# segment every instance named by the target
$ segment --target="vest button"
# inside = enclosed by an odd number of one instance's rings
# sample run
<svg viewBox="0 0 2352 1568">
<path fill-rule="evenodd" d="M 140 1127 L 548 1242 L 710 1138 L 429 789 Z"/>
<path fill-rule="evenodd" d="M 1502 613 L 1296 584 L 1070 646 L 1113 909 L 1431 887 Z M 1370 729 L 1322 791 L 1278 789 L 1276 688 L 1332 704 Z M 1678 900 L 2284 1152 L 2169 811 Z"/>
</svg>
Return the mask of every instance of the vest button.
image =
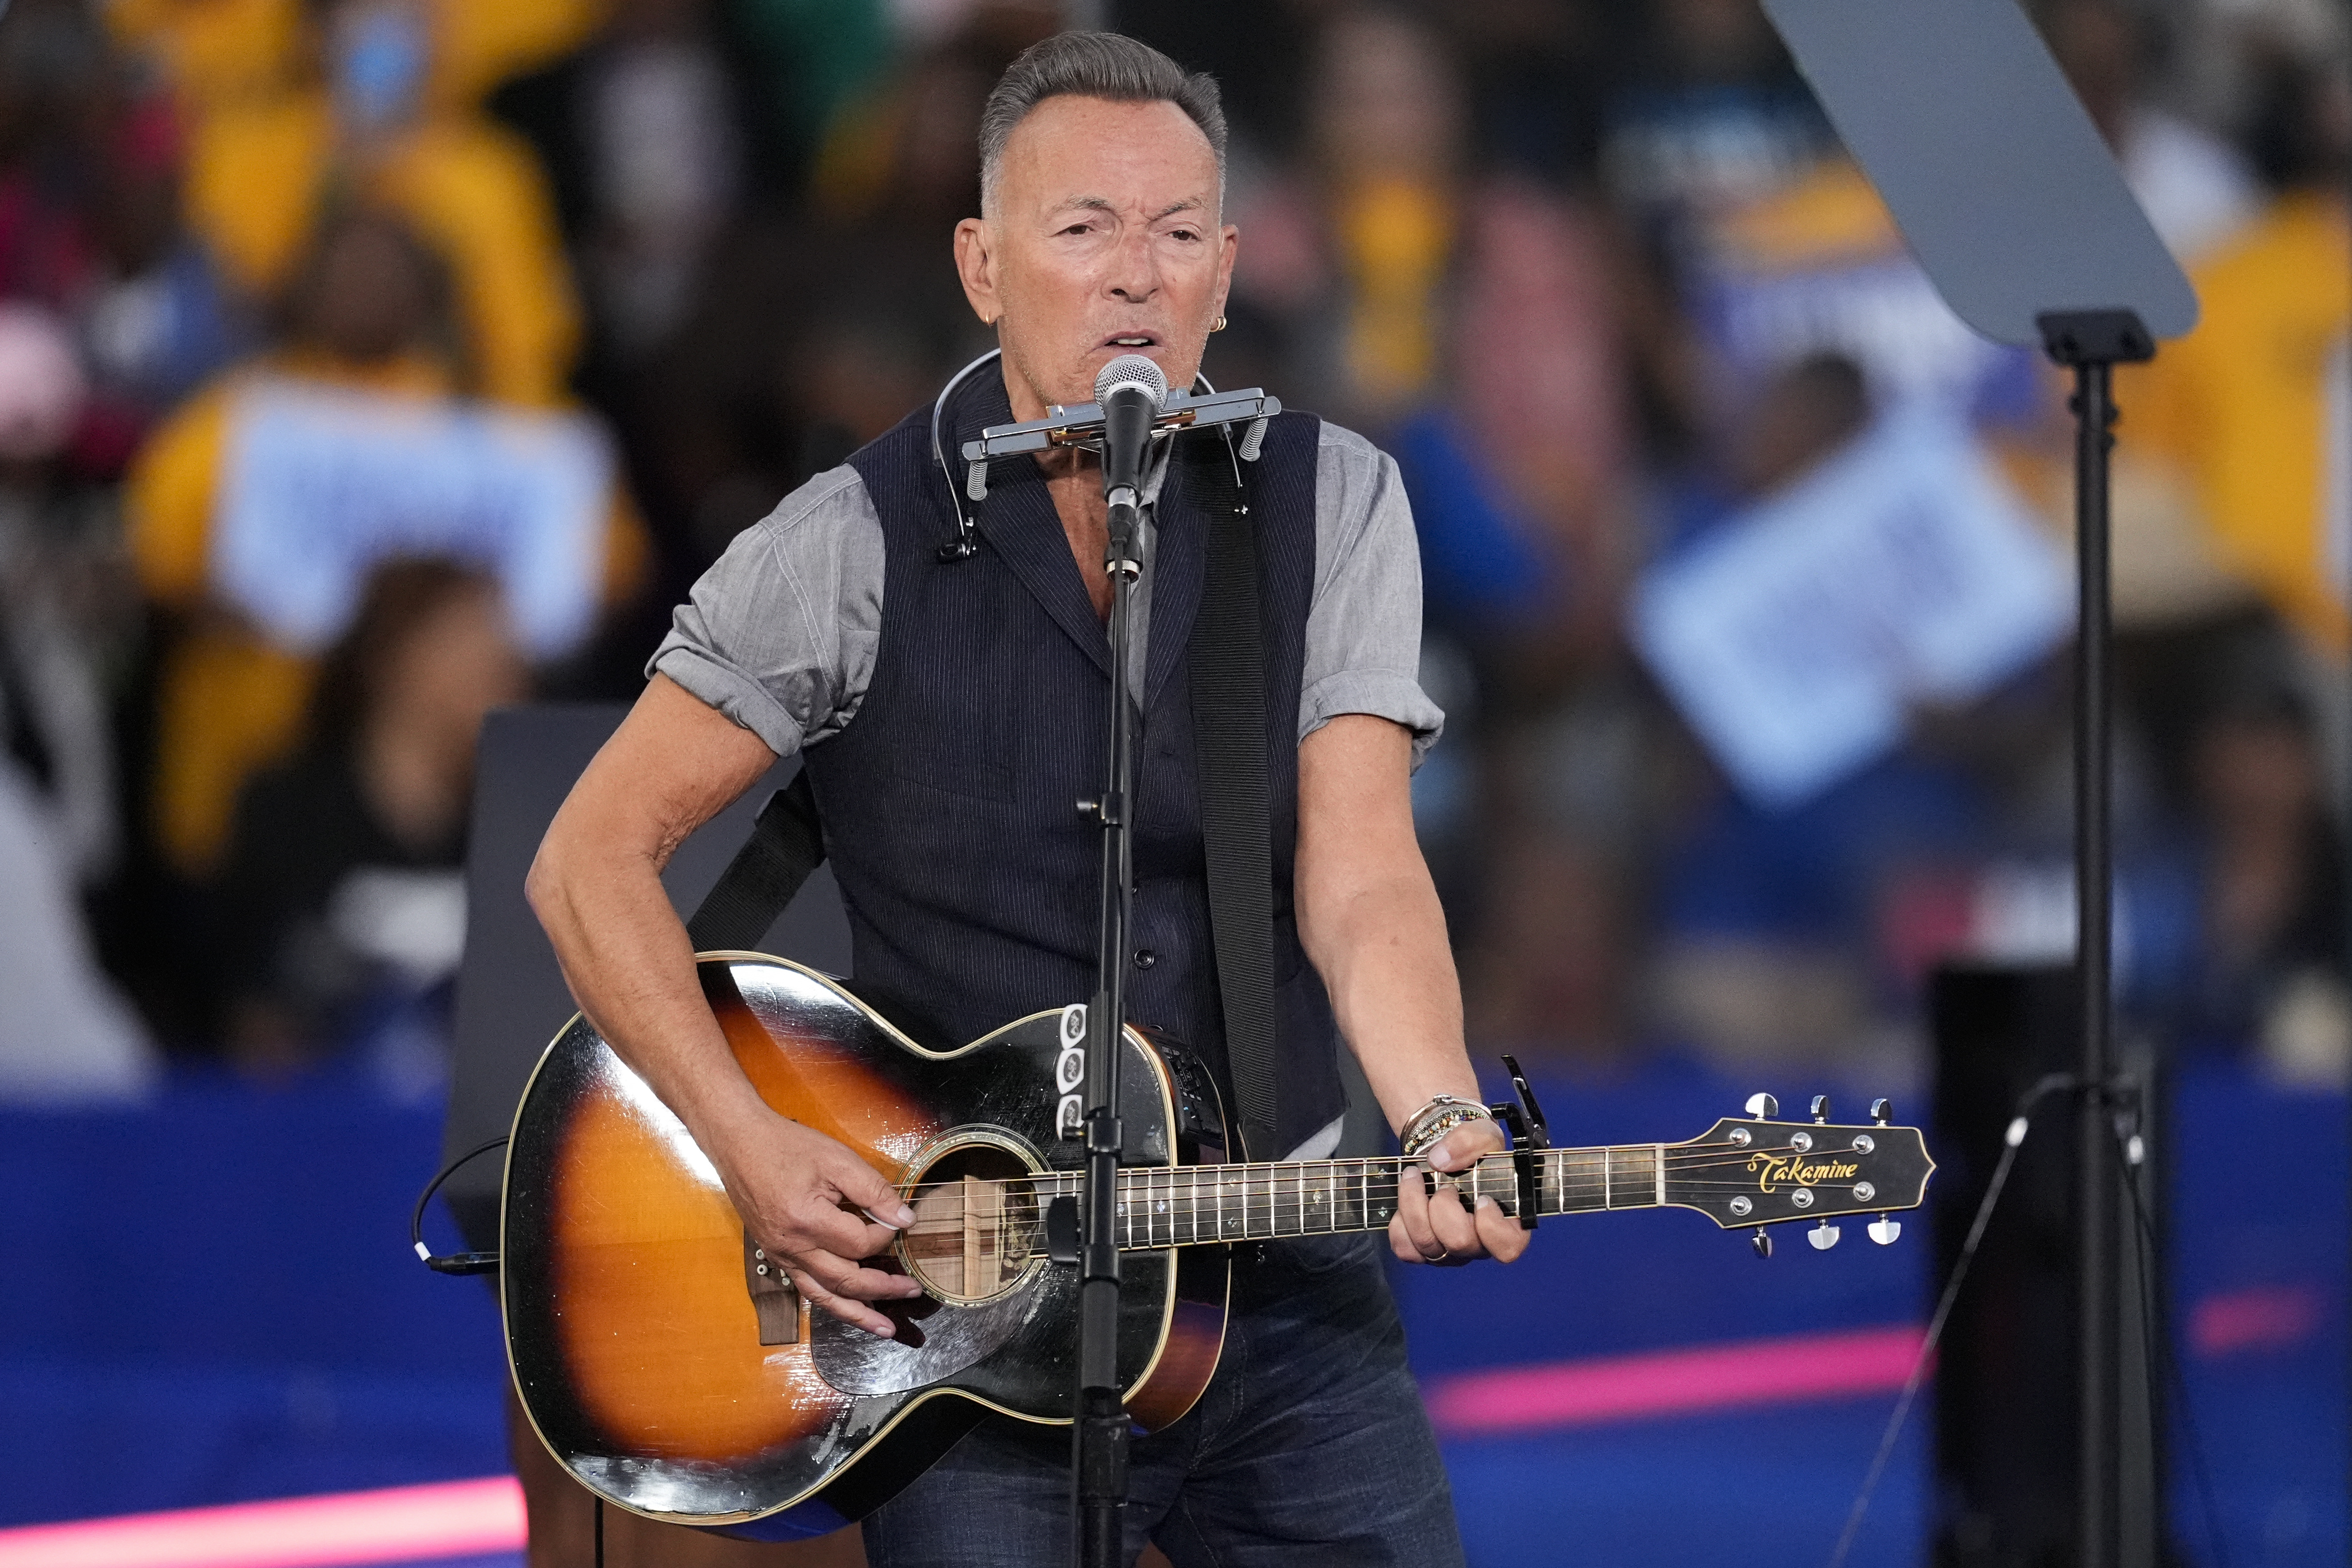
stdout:
<svg viewBox="0 0 2352 1568">
<path fill-rule="evenodd" d="M 1139 970 L 1148 970 L 1154 966 L 1158 960 L 1158 955 L 1154 951 L 1148 948 L 1139 948 L 1133 954 L 1133 963 Z"/>
</svg>

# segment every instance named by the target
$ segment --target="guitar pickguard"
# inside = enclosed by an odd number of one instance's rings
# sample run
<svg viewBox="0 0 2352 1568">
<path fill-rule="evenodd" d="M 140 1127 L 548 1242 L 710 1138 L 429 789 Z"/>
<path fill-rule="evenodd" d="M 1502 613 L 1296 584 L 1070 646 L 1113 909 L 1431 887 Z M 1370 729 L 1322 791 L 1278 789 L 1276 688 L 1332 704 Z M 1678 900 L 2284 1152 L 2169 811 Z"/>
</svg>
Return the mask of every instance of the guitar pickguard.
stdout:
<svg viewBox="0 0 2352 1568">
<path fill-rule="evenodd" d="M 946 1381 L 1013 1340 L 1045 1309 L 1051 1280 L 1041 1278 L 996 1300 L 968 1306 L 951 1306 L 923 1299 L 912 1304 L 916 1310 L 888 1307 L 882 1309 L 900 1324 L 899 1337 L 887 1341 L 851 1326 L 828 1313 L 812 1313 L 809 1333 L 813 1365 L 827 1385 L 845 1394 L 864 1395 L 907 1392 Z"/>
</svg>

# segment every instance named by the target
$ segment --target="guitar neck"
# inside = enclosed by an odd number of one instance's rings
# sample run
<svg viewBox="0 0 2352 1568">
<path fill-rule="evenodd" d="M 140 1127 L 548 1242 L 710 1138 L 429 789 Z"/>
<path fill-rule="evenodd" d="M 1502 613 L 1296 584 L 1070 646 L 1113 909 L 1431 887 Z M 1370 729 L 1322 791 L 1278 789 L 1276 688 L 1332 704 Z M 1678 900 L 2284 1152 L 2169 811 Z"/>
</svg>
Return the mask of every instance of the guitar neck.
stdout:
<svg viewBox="0 0 2352 1568">
<path fill-rule="evenodd" d="M 1424 1165 L 1391 1156 L 1382 1158 L 1125 1169 L 1120 1172 L 1118 1226 L 1121 1247 L 1141 1249 L 1383 1229 L 1396 1211 L 1399 1174 L 1426 1181 Z M 1541 1151 L 1534 1154 L 1538 1216 L 1659 1206 L 1670 1201 L 1674 1145 L 1644 1144 Z M 1516 1160 L 1507 1153 L 1490 1155 L 1452 1179 L 1472 1201 L 1489 1196 L 1510 1216 L 1518 1217 L 1521 1194 Z M 1076 1172 L 1054 1172 L 1035 1179 L 1040 1202 L 1078 1194 L 1082 1179 Z"/>
</svg>

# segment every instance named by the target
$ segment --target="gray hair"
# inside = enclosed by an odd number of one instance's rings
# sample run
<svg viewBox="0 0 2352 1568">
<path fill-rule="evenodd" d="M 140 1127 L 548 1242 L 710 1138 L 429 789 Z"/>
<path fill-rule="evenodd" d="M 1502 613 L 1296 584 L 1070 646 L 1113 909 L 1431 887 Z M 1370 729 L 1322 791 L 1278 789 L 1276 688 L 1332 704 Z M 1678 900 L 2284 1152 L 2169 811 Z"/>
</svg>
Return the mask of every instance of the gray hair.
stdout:
<svg viewBox="0 0 2352 1568">
<path fill-rule="evenodd" d="M 1070 31 L 1057 34 L 1028 47 L 1009 67 L 986 100 L 980 121 L 982 212 L 993 212 L 1004 147 L 1013 129 L 1047 98 L 1068 95 L 1123 102 L 1169 101 L 1180 108 L 1204 133 L 1215 156 L 1222 205 L 1227 134 L 1218 84 L 1207 72 L 1188 74 L 1168 56 L 1135 39 L 1115 33 Z"/>
</svg>

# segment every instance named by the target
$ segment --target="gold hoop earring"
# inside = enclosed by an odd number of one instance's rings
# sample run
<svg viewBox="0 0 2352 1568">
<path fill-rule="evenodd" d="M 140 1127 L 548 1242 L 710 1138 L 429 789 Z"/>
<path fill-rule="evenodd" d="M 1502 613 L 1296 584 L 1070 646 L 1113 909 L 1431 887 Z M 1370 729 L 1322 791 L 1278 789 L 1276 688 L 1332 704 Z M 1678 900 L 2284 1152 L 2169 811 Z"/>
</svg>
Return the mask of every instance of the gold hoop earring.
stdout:
<svg viewBox="0 0 2352 1568">
<path fill-rule="evenodd" d="M 1228 322 L 1227 319 L 1224 315 L 1221 314 L 1214 319 L 1210 330 L 1213 332 L 1222 331 L 1226 329 Z"/>
</svg>

